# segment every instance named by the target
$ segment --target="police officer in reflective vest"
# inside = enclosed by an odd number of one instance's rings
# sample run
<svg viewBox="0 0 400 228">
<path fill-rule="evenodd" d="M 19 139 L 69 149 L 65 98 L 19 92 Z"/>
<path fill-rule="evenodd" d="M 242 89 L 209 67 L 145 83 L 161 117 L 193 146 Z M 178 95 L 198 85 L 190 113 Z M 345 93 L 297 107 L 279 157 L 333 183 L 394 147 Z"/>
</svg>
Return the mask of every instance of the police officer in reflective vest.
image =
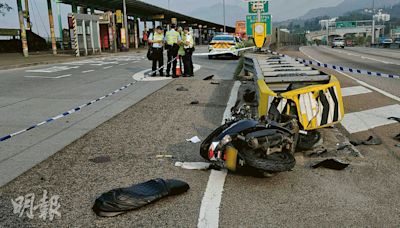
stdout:
<svg viewBox="0 0 400 228">
<path fill-rule="evenodd" d="M 177 59 L 176 58 L 178 54 L 179 48 L 179 43 L 181 42 L 181 38 L 180 33 L 175 30 L 176 29 L 176 25 L 172 24 L 171 27 L 170 32 L 169 30 L 166 34 L 166 45 L 168 61 L 167 66 L 167 76 L 168 78 L 170 76 L 171 66 L 172 63 L 172 76 L 173 78 L 177 77 L 176 74 Z"/>
<path fill-rule="evenodd" d="M 164 76 L 163 70 L 164 72 L 163 53 L 163 48 L 165 39 L 164 35 L 163 30 L 159 25 L 155 30 L 155 32 L 150 35 L 149 40 L 149 44 L 151 45 L 153 54 L 152 55 L 153 58 L 152 63 L 152 69 L 153 73 L 152 76 L 156 76 L 157 71 L 159 71 L 160 75 L 160 76 Z M 158 69 L 157 66 L 157 62 L 158 64 Z"/>
<path fill-rule="evenodd" d="M 194 41 L 193 36 L 190 31 L 189 28 L 190 27 L 185 27 L 184 30 L 184 34 L 183 38 L 184 48 L 185 54 L 183 58 L 184 64 L 184 73 L 183 77 L 193 77 L 194 75 L 194 68 L 193 64 L 192 57 L 194 50 Z"/>
</svg>

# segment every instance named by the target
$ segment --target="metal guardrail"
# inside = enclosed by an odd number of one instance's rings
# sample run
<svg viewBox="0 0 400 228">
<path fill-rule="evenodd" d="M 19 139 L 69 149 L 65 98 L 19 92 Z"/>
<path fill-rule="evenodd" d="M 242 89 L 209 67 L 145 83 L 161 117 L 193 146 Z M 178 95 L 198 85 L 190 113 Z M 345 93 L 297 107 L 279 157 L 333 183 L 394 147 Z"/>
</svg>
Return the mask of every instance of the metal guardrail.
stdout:
<svg viewBox="0 0 400 228">
<path fill-rule="evenodd" d="M 245 73 L 248 77 L 249 74 L 247 73 L 252 73 L 252 74 L 256 79 L 257 80 L 264 80 L 264 76 L 261 68 L 256 57 L 252 56 L 245 56 L 244 65 L 244 69 Z"/>
</svg>

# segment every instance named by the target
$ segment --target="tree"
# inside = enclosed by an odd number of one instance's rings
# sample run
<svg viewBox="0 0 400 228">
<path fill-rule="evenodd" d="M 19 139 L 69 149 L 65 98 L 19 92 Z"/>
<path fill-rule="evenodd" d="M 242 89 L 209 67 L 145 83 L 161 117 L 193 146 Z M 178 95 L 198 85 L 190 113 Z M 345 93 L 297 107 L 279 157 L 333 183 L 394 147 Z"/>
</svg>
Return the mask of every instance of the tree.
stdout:
<svg viewBox="0 0 400 228">
<path fill-rule="evenodd" d="M 4 16 L 6 12 L 8 12 L 13 8 L 11 7 L 6 3 L 4 3 L 0 2 L 0 15 Z"/>
</svg>

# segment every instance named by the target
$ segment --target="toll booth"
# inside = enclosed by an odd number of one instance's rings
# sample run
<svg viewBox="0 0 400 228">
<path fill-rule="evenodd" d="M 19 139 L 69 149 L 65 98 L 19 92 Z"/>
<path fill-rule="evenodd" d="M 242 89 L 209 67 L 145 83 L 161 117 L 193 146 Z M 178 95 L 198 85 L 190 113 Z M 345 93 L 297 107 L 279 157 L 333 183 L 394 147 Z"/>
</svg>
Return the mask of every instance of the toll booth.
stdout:
<svg viewBox="0 0 400 228">
<path fill-rule="evenodd" d="M 99 22 L 101 17 L 97 15 L 79 14 L 73 13 L 68 15 L 69 26 L 70 30 L 71 44 L 76 56 L 92 54 L 101 53 L 100 28 Z"/>
</svg>

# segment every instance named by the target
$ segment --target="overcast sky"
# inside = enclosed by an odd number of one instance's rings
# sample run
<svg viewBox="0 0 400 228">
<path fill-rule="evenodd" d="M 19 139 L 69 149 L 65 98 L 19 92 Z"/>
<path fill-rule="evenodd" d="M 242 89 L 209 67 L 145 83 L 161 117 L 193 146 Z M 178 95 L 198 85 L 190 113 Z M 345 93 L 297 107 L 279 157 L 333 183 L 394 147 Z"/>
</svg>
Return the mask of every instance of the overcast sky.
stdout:
<svg viewBox="0 0 400 228">
<path fill-rule="evenodd" d="M 270 12 L 273 16 L 273 20 L 278 21 L 294 18 L 301 16 L 311 9 L 328 6 L 333 6 L 338 4 L 344 0 L 270 0 Z M 31 18 L 33 25 L 34 32 L 38 33 L 44 37 L 48 37 L 49 26 L 47 12 L 46 0 L 30 0 L 30 8 Z M 175 10 L 185 14 L 189 14 L 199 8 L 206 7 L 210 7 L 223 1 L 224 0 L 170 0 L 170 4 L 171 10 Z M 4 17 L 0 16 L 0 28 L 19 28 L 16 1 L 17 0 L 0 0 L 0 2 L 5 2 L 14 8 Z M 67 14 L 72 11 L 70 6 L 62 4 L 61 11 L 63 22 L 63 27 L 67 28 Z M 146 2 L 166 8 L 168 7 L 168 0 L 143 0 Z M 225 0 L 226 4 L 242 6 L 246 10 L 246 3 L 242 0 Z M 58 20 L 55 18 L 56 31 L 58 31 Z M 54 16 L 56 16 L 56 7 L 53 5 Z M 242 20 L 245 18 L 237 18 L 237 20 Z M 207 17 L 205 14 L 204 16 L 205 20 Z"/>
</svg>

